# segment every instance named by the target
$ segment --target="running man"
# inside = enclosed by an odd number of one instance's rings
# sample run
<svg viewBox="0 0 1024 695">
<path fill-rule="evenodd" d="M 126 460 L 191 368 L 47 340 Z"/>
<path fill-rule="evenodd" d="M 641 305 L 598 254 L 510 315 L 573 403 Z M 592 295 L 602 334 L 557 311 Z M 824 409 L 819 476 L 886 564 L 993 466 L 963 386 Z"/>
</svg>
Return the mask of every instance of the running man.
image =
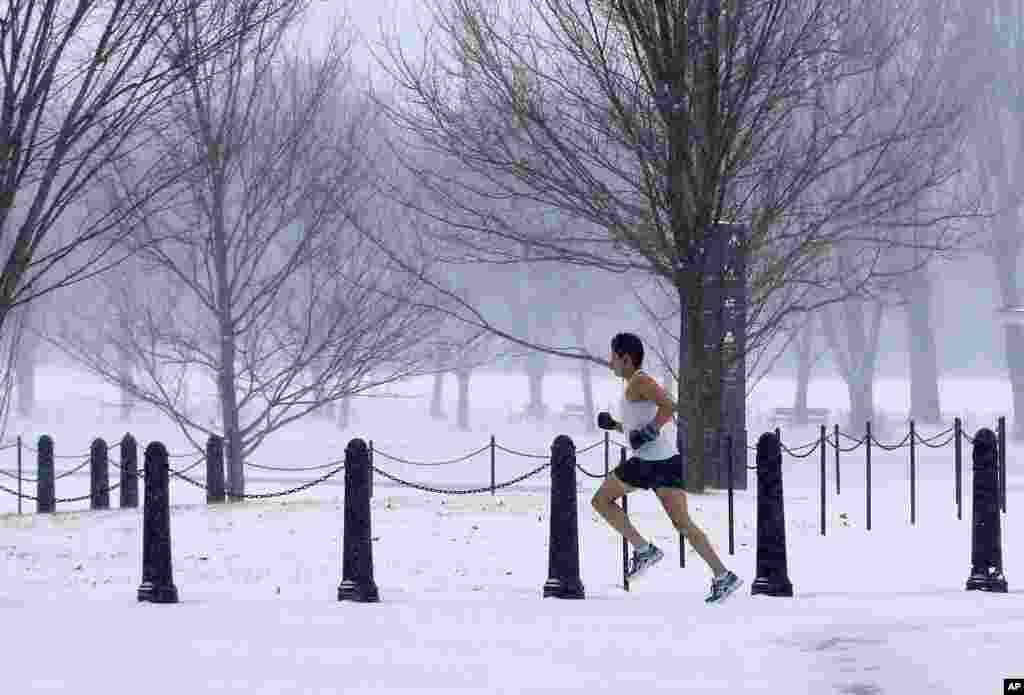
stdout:
<svg viewBox="0 0 1024 695">
<path fill-rule="evenodd" d="M 693 523 L 688 513 L 681 468 L 681 458 L 673 441 L 659 435 L 661 428 L 673 419 L 674 404 L 656 380 L 640 370 L 644 356 L 643 342 L 633 333 L 619 333 L 612 339 L 610 365 L 615 375 L 626 379 L 626 386 L 620 409 L 622 422 L 617 422 L 608 412 L 600 412 L 597 425 L 603 429 L 627 433 L 634 455 L 611 471 L 592 499 L 593 508 L 634 547 L 632 561 L 627 573 L 629 579 L 636 579 L 665 556 L 661 550 L 644 539 L 632 525 L 616 500 L 637 489 L 653 489 L 677 531 L 685 536 L 713 572 L 711 590 L 705 601 L 710 604 L 722 601 L 742 585 L 742 580 L 726 568 L 701 529 Z"/>
</svg>

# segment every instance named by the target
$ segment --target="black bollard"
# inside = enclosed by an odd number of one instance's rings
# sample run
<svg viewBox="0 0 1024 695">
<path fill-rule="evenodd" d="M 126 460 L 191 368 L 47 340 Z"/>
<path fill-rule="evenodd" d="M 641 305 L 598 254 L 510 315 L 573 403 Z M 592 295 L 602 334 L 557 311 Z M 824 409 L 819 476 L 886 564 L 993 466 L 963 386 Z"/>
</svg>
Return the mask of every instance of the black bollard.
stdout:
<svg viewBox="0 0 1024 695">
<path fill-rule="evenodd" d="M 38 439 L 37 448 L 37 513 L 55 513 L 55 485 L 54 462 L 54 446 L 53 439 L 48 435 L 43 435 Z"/>
<path fill-rule="evenodd" d="M 1000 504 L 998 473 L 998 451 L 996 434 L 987 428 L 981 428 L 975 434 L 972 453 L 973 467 L 973 521 L 972 534 L 971 573 L 966 585 L 966 591 L 977 590 L 1000 593 L 1006 593 L 1008 589 L 1002 566 Z"/>
<path fill-rule="evenodd" d="M 144 451 L 144 474 L 143 559 L 142 581 L 137 594 L 138 601 L 156 603 L 178 603 L 178 593 L 173 581 L 169 505 L 169 473 L 168 452 L 161 442 L 151 442 Z"/>
<path fill-rule="evenodd" d="M 756 577 L 752 585 L 752 595 L 762 595 L 791 597 L 794 591 L 788 576 L 786 549 L 781 465 L 782 461 L 781 445 L 779 439 L 769 431 L 759 437 L 757 448 L 757 476 L 758 480 Z"/>
<path fill-rule="evenodd" d="M 543 587 L 543 598 L 552 597 L 566 599 L 585 599 L 585 592 L 580 577 L 575 445 L 567 435 L 558 435 L 551 446 L 551 475 L 549 549 L 549 565 L 548 578 Z"/>
<path fill-rule="evenodd" d="M 120 444 L 120 460 L 121 464 L 120 477 L 120 488 L 119 503 L 121 508 L 138 508 L 139 493 L 138 489 L 139 481 L 137 459 L 137 442 L 130 433 L 126 433 Z"/>
<path fill-rule="evenodd" d="M 366 441 L 357 438 L 350 441 L 346 448 L 345 467 L 345 486 L 342 581 L 338 588 L 338 601 L 349 600 L 359 602 L 379 602 L 378 589 L 374 581 L 371 536 L 370 485 L 371 465 Z"/>
<path fill-rule="evenodd" d="M 109 509 L 110 503 L 109 486 L 108 447 L 105 441 L 101 438 L 97 438 L 93 442 L 90 449 L 90 506 L 91 510 Z"/>
<path fill-rule="evenodd" d="M 206 447 L 206 455 L 207 471 L 206 475 L 207 503 L 225 503 L 225 475 L 223 457 L 223 438 L 212 434 L 208 439 Z"/>
</svg>

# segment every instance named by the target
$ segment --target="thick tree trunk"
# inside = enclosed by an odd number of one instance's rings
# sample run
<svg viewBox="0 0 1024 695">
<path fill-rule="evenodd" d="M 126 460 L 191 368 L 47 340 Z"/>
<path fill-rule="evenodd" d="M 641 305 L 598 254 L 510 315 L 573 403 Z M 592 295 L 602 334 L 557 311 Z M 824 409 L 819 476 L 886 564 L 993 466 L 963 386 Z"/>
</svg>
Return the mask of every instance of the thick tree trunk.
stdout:
<svg viewBox="0 0 1024 695">
<path fill-rule="evenodd" d="M 17 355 L 15 373 L 18 395 L 18 403 L 17 407 L 19 416 L 26 418 L 31 417 L 34 411 L 36 398 L 35 378 L 36 364 L 34 344 L 26 330 L 22 335 Z"/>
<path fill-rule="evenodd" d="M 460 430 L 468 431 L 470 427 L 469 422 L 469 390 L 471 374 L 470 369 L 460 367 L 455 371 L 458 387 L 457 426 Z"/>
<path fill-rule="evenodd" d="M 541 421 L 546 418 L 547 412 L 543 397 L 543 381 L 546 371 L 546 356 L 542 353 L 534 351 L 529 354 L 526 359 L 526 371 L 528 379 L 529 399 L 525 412 L 526 418 L 530 420 Z"/>
<path fill-rule="evenodd" d="M 677 436 L 679 450 L 684 463 L 687 491 L 694 493 L 705 492 L 707 478 L 706 461 L 707 429 L 719 426 L 720 417 L 715 417 L 712 407 L 707 394 L 709 379 L 706 350 L 704 344 L 703 297 L 699 293 L 680 288 L 681 307 L 680 330 L 681 335 L 679 361 L 680 391 Z"/>
<path fill-rule="evenodd" d="M 794 400 L 795 422 L 807 423 L 808 393 L 810 377 L 814 361 L 813 356 L 813 319 L 809 318 L 798 330 L 798 335 L 796 341 L 798 362 L 796 390 Z"/>
<path fill-rule="evenodd" d="M 444 366 L 447 359 L 447 354 L 442 348 L 438 348 L 437 353 L 435 366 L 437 370 L 433 377 L 432 396 L 430 410 L 430 417 L 437 419 L 444 419 L 443 404 L 443 390 L 445 373 L 441 370 Z"/>
<path fill-rule="evenodd" d="M 845 425 L 851 436 L 861 436 L 865 430 L 865 423 L 873 418 L 873 386 L 878 350 L 879 335 L 884 306 L 875 303 L 870 335 L 866 331 L 863 301 L 849 300 L 841 304 L 838 309 L 842 313 L 845 342 L 841 342 L 832 312 L 832 307 L 823 308 L 821 316 L 827 340 L 839 367 L 840 373 L 847 385 L 850 402 L 849 418 Z M 872 422 L 873 434 L 881 434 L 883 423 Z"/>
<path fill-rule="evenodd" d="M 941 413 L 938 384 L 938 364 L 932 319 L 932 295 L 930 277 L 922 271 L 914 274 L 907 291 L 908 302 L 905 313 L 907 325 L 909 347 L 911 400 L 910 417 L 919 422 L 933 424 L 940 423 Z"/>
<path fill-rule="evenodd" d="M 590 362 L 580 359 L 579 364 L 584 409 L 585 431 L 590 432 L 596 431 L 596 416 L 593 391 L 593 384 Z M 577 345 L 582 346 L 586 344 L 586 328 L 585 319 L 582 311 L 574 311 L 571 318 L 574 335 Z"/>
<path fill-rule="evenodd" d="M 1024 326 L 1017 324 L 1007 324 L 1004 329 L 1005 352 L 1013 402 L 1013 411 L 1011 437 L 1015 440 L 1024 440 Z M 1016 284 L 1016 261 L 1020 248 L 1020 242 L 1016 236 L 1016 217 L 995 227 L 997 253 L 993 256 L 1003 306 L 1020 306 L 1021 300 Z"/>
<path fill-rule="evenodd" d="M 243 462 L 241 458 L 239 411 L 235 387 L 236 379 L 236 342 L 229 285 L 227 240 L 224 225 L 224 186 L 219 178 L 214 182 L 213 238 L 214 264 L 218 288 L 217 294 L 218 328 L 220 342 L 218 372 L 217 376 L 220 406 L 224 433 L 226 467 L 228 476 L 226 492 L 229 500 L 240 501 L 245 491 Z"/>
<path fill-rule="evenodd" d="M 346 396 L 341 399 L 340 406 L 338 410 L 338 423 L 340 428 L 344 429 L 348 428 L 351 421 L 351 396 Z"/>
</svg>

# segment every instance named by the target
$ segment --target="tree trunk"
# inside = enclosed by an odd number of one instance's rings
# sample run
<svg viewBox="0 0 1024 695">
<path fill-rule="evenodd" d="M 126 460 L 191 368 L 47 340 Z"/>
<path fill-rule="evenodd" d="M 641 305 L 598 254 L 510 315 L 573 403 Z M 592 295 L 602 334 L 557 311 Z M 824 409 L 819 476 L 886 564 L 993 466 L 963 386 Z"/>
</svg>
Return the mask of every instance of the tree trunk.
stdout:
<svg viewBox="0 0 1024 695">
<path fill-rule="evenodd" d="M 129 388 L 124 385 L 132 383 L 134 367 L 130 352 L 125 349 L 118 349 L 118 365 L 119 379 L 122 384 L 120 391 L 120 419 L 122 423 L 130 421 L 134 403 Z M 130 327 L 124 318 L 119 323 L 121 341 L 126 343 L 130 338 Z"/>
<path fill-rule="evenodd" d="M 596 431 L 596 416 L 593 391 L 593 383 L 590 362 L 585 360 L 580 360 L 579 365 L 584 409 L 585 431 L 590 432 Z M 586 331 L 585 319 L 582 311 L 574 311 L 571 318 L 574 335 L 577 345 L 581 346 L 585 345 Z"/>
<path fill-rule="evenodd" d="M 529 354 L 526 359 L 526 370 L 528 378 L 529 394 L 529 400 L 526 410 L 526 419 L 540 421 L 545 420 L 547 411 L 543 398 L 543 381 L 546 370 L 546 356 L 542 353 L 535 351 Z"/>
<path fill-rule="evenodd" d="M 821 316 L 824 330 L 842 377 L 847 384 L 850 401 L 850 412 L 846 427 L 854 437 L 864 432 L 866 421 L 873 419 L 873 382 L 878 351 L 879 334 L 884 307 L 880 303 L 875 303 L 870 336 L 865 332 L 864 302 L 860 300 L 848 300 L 839 306 L 843 319 L 845 343 L 840 341 L 831 307 L 823 308 Z M 873 435 L 882 432 L 882 423 L 873 423 Z"/>
<path fill-rule="evenodd" d="M 457 426 L 460 430 L 469 431 L 469 389 L 471 373 L 470 369 L 460 367 L 455 371 L 458 387 Z"/>
<path fill-rule="evenodd" d="M 797 350 L 798 364 L 796 389 L 794 401 L 795 421 L 801 423 L 807 423 L 808 394 L 810 377 L 814 361 L 812 352 L 814 340 L 813 325 L 813 318 L 809 318 L 798 330 L 797 342 Z"/>
<path fill-rule="evenodd" d="M 338 416 L 338 423 L 340 428 L 344 429 L 348 428 L 351 420 L 351 396 L 346 396 L 341 399 Z"/>
<path fill-rule="evenodd" d="M 907 292 L 908 298 L 905 315 L 907 325 L 910 359 L 910 376 L 911 400 L 910 417 L 918 422 L 936 424 L 941 421 L 941 413 L 938 384 L 938 369 L 936 348 L 931 316 L 932 287 L 929 276 L 924 271 L 914 274 Z"/>
<path fill-rule="evenodd" d="M 718 426 L 720 417 L 714 417 L 708 406 L 706 394 L 708 382 L 706 371 L 707 352 L 704 347 L 703 294 L 690 288 L 680 288 L 680 300 L 681 306 L 680 331 L 681 335 L 679 361 L 680 386 L 679 411 L 677 433 L 678 446 L 684 465 L 686 490 L 693 493 L 704 493 L 706 486 L 706 428 Z"/>
<path fill-rule="evenodd" d="M 7 325 L 12 335 L 12 339 L 16 344 L 13 369 L 18 395 L 17 411 L 20 416 L 28 418 L 34 413 L 36 397 L 35 379 L 39 348 L 42 342 L 33 331 L 37 312 L 43 310 L 42 306 L 25 305 L 10 315 L 12 319 Z"/>
<path fill-rule="evenodd" d="M 218 331 L 220 340 L 218 372 L 217 376 L 220 405 L 224 434 L 226 466 L 228 475 L 227 494 L 229 500 L 240 501 L 245 491 L 243 463 L 241 457 L 239 414 L 235 384 L 236 337 L 234 327 L 228 272 L 228 253 L 224 215 L 225 191 L 222 172 L 217 172 L 214 177 L 213 235 L 214 265 L 218 285 L 217 292 Z"/>
<path fill-rule="evenodd" d="M 430 409 L 430 416 L 435 419 L 443 419 L 444 415 L 442 403 L 443 399 L 443 390 L 445 373 L 441 371 L 446 360 L 445 352 L 440 348 L 437 349 L 436 370 L 433 380 L 433 384 L 432 397 Z"/>
<path fill-rule="evenodd" d="M 993 257 L 1003 306 L 1020 306 L 1020 295 L 1017 290 L 1015 274 L 1017 256 L 1019 252 L 1020 241 L 1016 237 L 1016 226 L 1017 220 L 1015 216 L 995 228 L 995 248 L 997 252 Z M 1017 324 L 1007 324 L 1004 328 L 1005 352 L 1013 402 L 1013 412 L 1011 434 L 1013 439 L 1019 441 L 1024 439 L 1024 326 Z"/>
<path fill-rule="evenodd" d="M 21 335 L 17 353 L 15 375 L 17 383 L 18 399 L 18 411 L 20 417 L 27 418 L 31 417 L 34 411 L 36 398 L 35 379 L 36 363 L 34 342 L 26 326 Z"/>
<path fill-rule="evenodd" d="M 873 383 L 868 379 L 855 379 L 847 383 L 849 397 L 851 405 L 849 420 L 846 425 L 852 436 L 858 437 L 865 433 L 866 422 L 873 419 Z M 872 422 L 872 435 L 879 435 L 878 423 Z"/>
</svg>

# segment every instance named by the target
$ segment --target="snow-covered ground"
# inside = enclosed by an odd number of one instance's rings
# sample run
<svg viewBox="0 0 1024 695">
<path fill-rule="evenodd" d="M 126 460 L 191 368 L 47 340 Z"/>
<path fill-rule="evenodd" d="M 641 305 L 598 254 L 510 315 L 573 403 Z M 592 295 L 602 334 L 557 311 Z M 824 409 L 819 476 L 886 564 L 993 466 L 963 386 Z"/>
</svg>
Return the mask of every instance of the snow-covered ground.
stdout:
<svg viewBox="0 0 1024 695">
<path fill-rule="evenodd" d="M 179 480 L 172 481 L 172 552 L 179 605 L 137 604 L 141 570 L 141 510 L 88 511 L 88 502 L 59 505 L 57 515 L 36 515 L 31 501 L 18 517 L 15 498 L 0 491 L 0 691 L 12 695 L 40 692 L 97 693 L 544 693 L 641 688 L 642 692 L 827 694 L 1000 693 L 1003 677 L 1024 675 L 1024 554 L 1015 518 L 1024 504 L 1021 447 L 1010 440 L 1007 514 L 1002 517 L 1004 567 L 1011 593 L 999 595 L 963 590 L 970 570 L 971 494 L 970 447 L 964 443 L 964 519 L 955 518 L 952 444 L 937 450 L 917 446 L 917 525 L 909 524 L 909 450 L 872 450 L 872 530 L 865 530 L 864 448 L 841 455 L 841 494 L 836 496 L 834 452 L 828 452 L 827 536 L 819 532 L 819 455 L 783 459 L 787 543 L 792 599 L 749 595 L 755 569 L 756 477 L 735 498 L 735 555 L 728 554 L 727 495 L 718 491 L 690 498 L 691 513 L 746 585 L 723 606 L 704 605 L 710 573 L 690 547 L 680 569 L 676 536 L 652 494 L 631 495 L 629 513 L 640 530 L 668 550 L 665 561 L 625 592 L 621 587 L 621 541 L 588 506 L 596 481 L 578 475 L 583 602 L 540 598 L 547 571 L 548 471 L 496 494 L 437 495 L 377 482 L 372 503 L 375 575 L 382 602 L 361 605 L 335 600 L 341 576 L 342 476 L 285 498 L 208 508 L 203 492 Z M 526 377 L 475 376 L 471 432 L 454 428 L 454 383 L 448 382 L 447 421 L 428 418 L 430 379 L 393 386 L 389 393 L 413 397 L 360 399 L 347 431 L 316 416 L 272 436 L 250 462 L 274 467 L 311 467 L 342 459 L 346 442 L 356 436 L 374 440 L 377 466 L 405 479 L 454 489 L 489 485 L 490 461 L 487 451 L 461 464 L 418 468 L 386 459 L 384 454 L 426 463 L 455 458 L 486 445 L 492 433 L 503 447 L 544 457 L 557 433 L 570 434 L 580 449 L 602 438 L 556 416 L 545 426 L 507 422 L 526 400 Z M 43 432 L 54 436 L 58 458 L 58 474 L 85 460 L 92 438 L 102 436 L 114 448 L 127 428 L 144 445 L 157 439 L 185 457 L 171 461 L 180 470 L 198 458 L 171 424 L 142 411 L 128 428 L 117 421 L 116 393 L 82 374 L 50 366 L 39 376 L 39 410 L 29 422 L 13 418 L 8 432 L 32 447 Z M 998 381 L 960 380 L 940 384 L 946 410 L 967 416 L 968 434 L 1010 412 L 1010 387 Z M 249 469 L 249 493 L 281 490 L 322 475 L 326 470 L 292 473 Z M 791 402 L 792 382 L 769 379 L 750 397 L 751 419 Z M 579 400 L 576 378 L 556 374 L 545 381 L 547 402 L 554 411 Z M 821 379 L 811 383 L 810 405 L 844 410 L 848 401 L 839 381 Z M 907 383 L 882 381 L 876 399 L 897 420 L 907 409 Z M 509 480 L 544 462 L 497 452 L 497 482 Z M 86 470 L 58 480 L 58 498 L 88 493 Z M 617 400 L 621 385 L 609 377 L 598 381 L 597 403 L 603 408 Z M 782 430 L 791 448 L 818 436 L 814 426 Z M 603 472 L 603 446 L 578 456 L 588 471 Z M 15 470 L 15 450 L 0 451 L 0 470 Z M 905 434 L 897 421 L 882 442 L 897 443 Z M 23 453 L 26 476 L 35 478 L 34 454 Z M 751 424 L 749 444 L 773 424 Z M 946 427 L 918 427 L 926 439 Z M 203 466 L 189 472 L 202 481 Z"/>
</svg>

